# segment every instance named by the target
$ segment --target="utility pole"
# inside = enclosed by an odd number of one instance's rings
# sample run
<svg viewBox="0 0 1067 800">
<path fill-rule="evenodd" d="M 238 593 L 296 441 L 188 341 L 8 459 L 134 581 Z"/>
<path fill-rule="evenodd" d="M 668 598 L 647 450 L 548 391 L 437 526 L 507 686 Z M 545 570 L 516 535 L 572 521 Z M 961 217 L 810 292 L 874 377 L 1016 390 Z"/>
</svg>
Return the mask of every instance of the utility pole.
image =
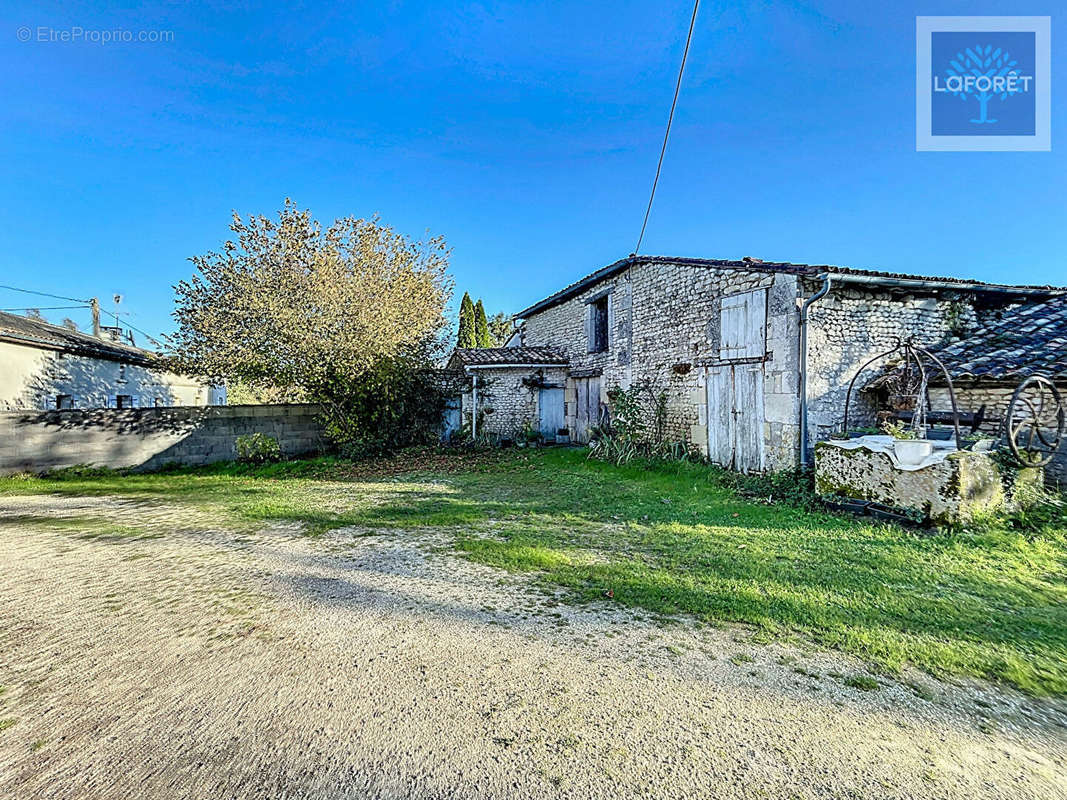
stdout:
<svg viewBox="0 0 1067 800">
<path fill-rule="evenodd" d="M 95 297 L 89 299 L 92 316 L 92 326 L 93 336 L 100 339 L 101 333 L 100 310 L 99 300 Z"/>
</svg>

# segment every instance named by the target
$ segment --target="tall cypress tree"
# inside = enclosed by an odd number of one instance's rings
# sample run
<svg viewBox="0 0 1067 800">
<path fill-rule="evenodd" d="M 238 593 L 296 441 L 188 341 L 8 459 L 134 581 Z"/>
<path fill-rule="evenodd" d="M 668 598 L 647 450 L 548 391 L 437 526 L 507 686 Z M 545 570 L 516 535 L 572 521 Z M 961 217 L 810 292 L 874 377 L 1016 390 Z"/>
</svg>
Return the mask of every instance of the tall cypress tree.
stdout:
<svg viewBox="0 0 1067 800">
<path fill-rule="evenodd" d="M 461 300 L 457 347 L 467 349 L 478 347 L 475 328 L 475 310 L 469 294 L 465 292 Z"/>
<path fill-rule="evenodd" d="M 494 346 L 494 341 L 489 331 L 487 319 L 482 300 L 478 299 L 474 309 L 475 321 L 475 336 L 478 348 L 489 348 Z"/>
</svg>

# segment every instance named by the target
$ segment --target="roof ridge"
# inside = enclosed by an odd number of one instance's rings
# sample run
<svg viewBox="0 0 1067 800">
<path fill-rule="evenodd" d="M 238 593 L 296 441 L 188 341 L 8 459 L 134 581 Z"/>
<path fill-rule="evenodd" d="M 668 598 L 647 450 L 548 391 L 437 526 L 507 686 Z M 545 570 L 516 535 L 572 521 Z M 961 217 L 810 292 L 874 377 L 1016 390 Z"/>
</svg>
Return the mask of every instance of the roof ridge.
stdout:
<svg viewBox="0 0 1067 800">
<path fill-rule="evenodd" d="M 796 275 L 811 277 L 825 273 L 873 277 L 889 280 L 933 281 L 964 286 L 988 287 L 992 290 L 1001 289 L 1016 289 L 1020 291 L 1067 291 L 1067 287 L 1001 284 L 977 280 L 944 276 L 928 276 L 825 264 L 818 265 L 780 261 L 769 261 L 748 257 L 740 259 L 716 259 L 675 256 L 641 255 L 631 254 L 594 271 L 517 313 L 516 317 L 521 318 L 551 307 L 576 295 L 586 288 L 608 278 L 629 267 L 640 264 L 661 263 L 689 266 L 740 269 L 769 273 L 784 272 Z"/>
</svg>

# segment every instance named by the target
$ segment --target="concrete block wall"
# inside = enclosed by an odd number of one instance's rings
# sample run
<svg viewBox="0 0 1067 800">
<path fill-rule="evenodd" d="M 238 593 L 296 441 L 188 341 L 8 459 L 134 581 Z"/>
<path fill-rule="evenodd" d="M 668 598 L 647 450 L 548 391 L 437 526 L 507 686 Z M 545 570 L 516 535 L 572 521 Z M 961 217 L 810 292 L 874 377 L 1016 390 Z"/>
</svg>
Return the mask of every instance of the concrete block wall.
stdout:
<svg viewBox="0 0 1067 800">
<path fill-rule="evenodd" d="M 276 437 L 284 456 L 291 457 L 321 452 L 326 448 L 322 428 L 316 417 L 318 406 L 298 404 L 288 405 L 190 407 L 0 412 L 0 474 L 35 472 L 86 464 L 114 468 L 157 469 L 167 464 L 198 465 L 235 459 L 237 436 L 260 433 Z"/>
</svg>

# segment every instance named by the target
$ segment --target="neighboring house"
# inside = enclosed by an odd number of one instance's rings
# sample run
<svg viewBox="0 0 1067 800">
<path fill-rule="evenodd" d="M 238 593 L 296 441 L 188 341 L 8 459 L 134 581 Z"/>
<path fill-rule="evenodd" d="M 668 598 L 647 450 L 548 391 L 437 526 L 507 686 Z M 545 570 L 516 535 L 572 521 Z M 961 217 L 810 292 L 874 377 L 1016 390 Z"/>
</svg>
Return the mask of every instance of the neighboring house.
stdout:
<svg viewBox="0 0 1067 800">
<path fill-rule="evenodd" d="M 795 467 L 813 443 L 840 425 L 848 383 L 861 365 L 905 336 L 933 346 L 981 325 L 1011 304 L 1054 298 L 1063 303 L 1063 288 L 995 285 L 952 278 L 931 278 L 830 266 L 649 256 L 632 256 L 609 265 L 520 312 L 519 346 L 483 351 L 458 351 L 451 365 L 494 385 L 477 397 L 472 390 L 464 396 L 463 421 L 469 425 L 472 418 L 503 437 L 526 425 L 546 429 L 555 412 L 542 406 L 559 398 L 550 390 L 563 388 L 563 423 L 575 441 L 587 441 L 589 428 L 605 415 L 607 390 L 645 380 L 669 393 L 669 435 L 689 442 L 716 463 L 750 472 Z"/>
<path fill-rule="evenodd" d="M 173 373 L 162 367 L 159 358 L 151 352 L 116 340 L 109 335 L 99 337 L 29 318 L 0 312 L 0 410 L 28 410 L 221 405 L 225 405 L 225 389 L 208 385 L 194 378 Z"/>
</svg>

